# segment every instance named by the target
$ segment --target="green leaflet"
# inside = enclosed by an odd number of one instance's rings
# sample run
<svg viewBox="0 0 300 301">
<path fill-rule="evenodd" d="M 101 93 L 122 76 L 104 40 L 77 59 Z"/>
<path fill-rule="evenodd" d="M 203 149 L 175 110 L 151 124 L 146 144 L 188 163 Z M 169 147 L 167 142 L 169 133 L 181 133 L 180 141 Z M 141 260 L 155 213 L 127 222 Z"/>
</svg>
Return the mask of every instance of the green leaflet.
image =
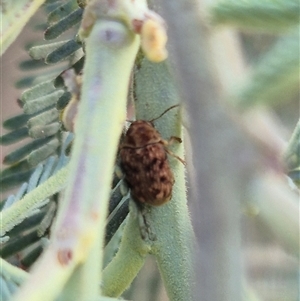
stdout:
<svg viewBox="0 0 300 301">
<path fill-rule="evenodd" d="M 54 39 L 58 37 L 67 30 L 75 25 L 81 21 L 81 18 L 83 13 L 83 9 L 79 8 L 78 8 L 62 19 L 61 19 L 56 23 L 47 28 L 47 29 L 44 34 L 44 36 L 46 40 L 50 40 Z"/>
<path fill-rule="evenodd" d="M 48 19 L 47 20 L 49 24 L 52 24 L 57 22 L 68 15 L 74 10 L 79 7 L 78 6 L 77 1 L 73 0 L 71 0 L 59 6 L 55 9 L 51 11 L 48 15 Z"/>
<path fill-rule="evenodd" d="M 55 105 L 60 97 L 64 94 L 64 90 L 58 90 L 58 89 L 53 92 L 40 97 L 33 100 L 29 101 L 26 102 L 23 108 L 25 114 L 33 114 L 41 111 L 51 106 Z"/>
</svg>

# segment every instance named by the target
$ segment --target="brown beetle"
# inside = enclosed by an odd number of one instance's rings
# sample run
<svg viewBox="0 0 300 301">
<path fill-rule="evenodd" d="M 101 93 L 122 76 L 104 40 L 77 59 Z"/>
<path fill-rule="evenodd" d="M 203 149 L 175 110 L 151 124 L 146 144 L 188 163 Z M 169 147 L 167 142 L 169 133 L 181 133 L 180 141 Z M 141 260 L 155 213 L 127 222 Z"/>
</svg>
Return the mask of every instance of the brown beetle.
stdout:
<svg viewBox="0 0 300 301">
<path fill-rule="evenodd" d="M 167 146 L 173 141 L 183 142 L 177 137 L 171 137 L 169 141 L 163 139 L 158 131 L 154 128 L 153 121 L 159 118 L 168 111 L 178 105 L 169 108 L 158 117 L 150 121 L 139 120 L 132 122 L 120 147 L 120 152 L 121 166 L 125 175 L 125 180 L 131 190 L 131 196 L 136 202 L 145 203 L 154 206 L 158 206 L 163 204 L 170 200 L 172 195 L 172 189 L 174 182 L 174 177 L 168 162 L 167 153 L 175 157 L 185 164 L 183 160 L 168 150 Z"/>
</svg>

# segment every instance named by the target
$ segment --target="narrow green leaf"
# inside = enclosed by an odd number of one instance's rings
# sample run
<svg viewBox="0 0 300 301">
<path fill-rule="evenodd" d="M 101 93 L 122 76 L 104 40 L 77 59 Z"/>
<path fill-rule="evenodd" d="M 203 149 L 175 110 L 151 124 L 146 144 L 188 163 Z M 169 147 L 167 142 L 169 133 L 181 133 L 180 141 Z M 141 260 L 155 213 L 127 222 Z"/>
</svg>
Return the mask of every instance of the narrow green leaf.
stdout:
<svg viewBox="0 0 300 301">
<path fill-rule="evenodd" d="M 46 40 L 50 40 L 54 39 L 58 37 L 63 33 L 81 21 L 82 16 L 83 12 L 83 9 L 79 8 L 78 9 L 74 11 L 64 18 L 59 21 L 55 24 L 47 28 L 47 29 L 44 34 L 45 41 Z"/>
<path fill-rule="evenodd" d="M 30 178 L 28 182 L 28 186 L 26 192 L 27 193 L 28 193 L 33 190 L 33 189 L 37 187 L 39 180 L 40 177 L 43 171 L 43 164 L 39 164 L 35 169 Z"/>
<path fill-rule="evenodd" d="M 124 197 L 121 201 L 121 203 L 119 200 L 120 205 L 110 214 L 107 221 L 105 239 L 105 245 L 107 245 L 127 216 L 129 212 L 129 204 L 130 198 L 128 197 Z"/>
<path fill-rule="evenodd" d="M 48 23 L 51 24 L 58 22 L 61 19 L 67 16 L 74 10 L 79 7 L 76 1 L 75 0 L 71 0 L 66 3 L 64 3 L 50 12 L 48 16 Z"/>
<path fill-rule="evenodd" d="M 32 152 L 32 151 L 50 141 L 51 138 L 47 137 L 49 138 L 39 139 L 35 140 L 16 150 L 5 156 L 3 161 L 5 165 L 6 164 L 13 164 L 19 161 Z"/>
<path fill-rule="evenodd" d="M 55 202 L 51 202 L 46 213 L 43 218 L 37 229 L 37 233 L 39 237 L 42 237 L 47 231 L 50 227 L 55 216 L 55 215 L 57 208 L 56 204 Z"/>
<path fill-rule="evenodd" d="M 35 46 L 31 48 L 30 47 L 29 54 L 33 59 L 38 60 L 44 59 L 47 55 L 67 42 L 69 40 L 65 40 L 65 41 L 56 42 L 48 44 L 36 46 Z"/>
<path fill-rule="evenodd" d="M 122 190 L 121 187 L 123 183 L 124 182 L 119 180 L 118 183 L 118 185 L 113 189 L 111 193 L 109 205 L 108 210 L 109 214 L 116 208 L 124 196 L 125 198 L 128 193 L 128 190 L 127 190 L 125 195 L 124 195 Z"/>
<path fill-rule="evenodd" d="M 81 59 L 80 57 L 80 61 L 79 59 L 72 67 L 75 71 L 76 74 L 78 74 L 83 70 L 85 58 L 84 55 Z"/>
<path fill-rule="evenodd" d="M 27 101 L 26 102 L 23 108 L 25 114 L 33 114 L 41 111 L 56 104 L 59 98 L 64 94 L 64 90 L 60 89 L 61 90 L 55 90 L 55 91 L 48 94 L 45 94 L 42 96 L 33 100 Z"/>
<path fill-rule="evenodd" d="M 55 88 L 53 84 L 53 80 L 48 80 L 46 81 L 36 85 L 29 89 L 23 92 L 22 97 L 21 95 L 21 100 L 24 102 L 38 98 L 44 96 L 44 95 L 52 92 L 55 91 Z"/>
<path fill-rule="evenodd" d="M 72 95 L 70 92 L 66 91 L 59 99 L 56 106 L 57 110 L 61 110 L 65 108 L 71 99 Z"/>
<path fill-rule="evenodd" d="M 51 136 L 57 133 L 61 128 L 61 123 L 57 122 L 55 122 L 48 125 L 42 126 L 35 126 L 30 128 L 29 131 L 29 136 L 35 139 L 39 138 L 43 138 Z"/>
<path fill-rule="evenodd" d="M 11 256 L 19 252 L 40 239 L 41 238 L 37 236 L 37 230 L 31 230 L 30 232 L 25 235 L 15 236 L 16 237 L 10 239 L 5 245 L 0 247 L 0 256 L 5 259 L 6 258 Z"/>
<path fill-rule="evenodd" d="M 1 171 L 0 176 L 0 178 L 2 178 L 10 176 L 15 174 L 24 172 L 29 170 L 30 168 L 27 161 L 25 160 L 23 160 Z"/>
<path fill-rule="evenodd" d="M 52 156 L 48 158 L 44 165 L 43 173 L 40 178 L 39 183 L 40 184 L 47 180 L 54 172 L 54 166 L 58 164 L 59 160 L 57 162 L 57 158 L 56 156 Z M 61 155 L 62 158 L 65 155 Z"/>
<path fill-rule="evenodd" d="M 66 43 L 47 55 L 46 59 L 45 57 L 45 62 L 48 64 L 54 64 L 63 60 L 65 60 L 69 58 L 70 56 L 71 55 L 79 49 L 80 49 L 82 45 L 74 40 L 73 39 L 66 42 Z"/>
<path fill-rule="evenodd" d="M 30 119 L 29 118 L 28 124 L 27 122 L 29 128 L 37 126 L 41 126 L 45 125 L 58 121 L 59 117 L 58 110 L 55 108 L 52 109 L 48 110 Z"/>
<path fill-rule="evenodd" d="M 42 60 L 36 60 L 28 59 L 30 60 L 23 61 L 19 64 L 19 68 L 24 71 L 30 70 L 34 70 L 40 68 L 44 68 L 46 66 L 44 61 Z"/>
<path fill-rule="evenodd" d="M 23 89 L 26 88 L 31 87 L 34 82 L 34 81 L 36 78 L 36 76 L 29 76 L 22 78 L 23 79 L 17 81 L 16 83 L 15 81 L 15 87 L 19 89 Z"/>
<path fill-rule="evenodd" d="M 50 68 L 48 71 L 41 74 L 34 79 L 33 84 L 33 85 L 37 85 L 43 82 L 51 80 L 55 80 L 55 79 L 61 72 L 67 68 L 67 64 L 62 64 L 54 66 L 57 68 Z"/>
<path fill-rule="evenodd" d="M 2 209 L 4 210 L 5 209 L 10 207 L 15 201 L 15 197 L 14 195 L 10 195 L 6 200 L 4 205 Z"/>
<path fill-rule="evenodd" d="M 58 139 L 53 139 L 39 148 L 31 152 L 28 158 L 28 161 L 31 166 L 34 166 L 43 161 L 51 155 L 56 151 L 60 144 Z"/>
<path fill-rule="evenodd" d="M 0 190 L 3 192 L 7 190 L 17 186 L 27 181 L 33 171 L 34 170 L 29 170 L 25 171 L 9 175 L 4 177 L 0 177 Z"/>
<path fill-rule="evenodd" d="M 22 113 L 22 114 L 12 117 L 3 122 L 3 126 L 4 128 L 13 130 L 21 127 L 27 123 L 28 121 L 32 116 L 28 115 Z"/>
<path fill-rule="evenodd" d="M 39 246 L 34 249 L 25 256 L 25 257 L 21 259 L 21 264 L 26 267 L 28 268 L 29 267 L 34 263 L 41 254 L 43 251 L 43 247 L 39 245 Z"/>
<path fill-rule="evenodd" d="M 51 12 L 57 8 L 61 5 L 62 0 L 47 0 L 47 3 L 46 1 L 44 8 L 45 6 L 45 12 L 49 14 Z"/>
<path fill-rule="evenodd" d="M 21 140 L 27 137 L 28 137 L 28 128 L 26 127 L 22 127 L 22 128 L 15 130 L 2 136 L 0 136 L 0 144 L 3 145 L 8 145 Z"/>
<path fill-rule="evenodd" d="M 50 207 L 46 206 L 45 207 L 35 214 L 25 219 L 23 222 L 16 226 L 10 231 L 9 231 L 7 235 L 11 236 L 9 237 L 14 237 L 20 234 L 25 231 L 27 231 L 31 228 L 33 228 L 40 224 L 44 217 L 46 213 L 46 209 Z"/>
</svg>

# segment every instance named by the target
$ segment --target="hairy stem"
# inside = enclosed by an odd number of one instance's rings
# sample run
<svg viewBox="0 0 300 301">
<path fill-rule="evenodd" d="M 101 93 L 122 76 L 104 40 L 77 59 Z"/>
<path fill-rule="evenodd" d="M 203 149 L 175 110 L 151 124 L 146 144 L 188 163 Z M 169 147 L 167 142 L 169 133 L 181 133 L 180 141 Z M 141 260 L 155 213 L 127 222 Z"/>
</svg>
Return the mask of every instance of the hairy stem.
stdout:
<svg viewBox="0 0 300 301">
<path fill-rule="evenodd" d="M 72 275 L 72 280 L 65 289 L 78 290 L 77 284 L 81 286 L 80 292 L 74 300 L 85 300 L 95 298 L 98 294 L 101 277 L 102 249 L 107 208 L 110 192 L 110 188 L 119 139 L 126 114 L 126 103 L 130 74 L 139 45 L 139 39 L 121 22 L 113 18 L 108 19 L 99 17 L 94 23 L 86 40 L 86 58 L 84 70 L 82 92 L 75 127 L 75 137 L 70 164 L 70 175 L 64 201 L 60 203 L 56 224 L 52 232 L 51 245 L 45 252 L 33 271 L 32 276 L 14 300 L 53 300 L 61 291 L 76 266 L 82 264 L 87 266 L 75 270 L 74 273 L 83 273 L 86 278 L 84 282 L 80 281 L 80 276 Z M 97 259 L 95 255 L 96 248 L 98 253 Z M 38 282 L 40 287 L 35 287 Z M 47 265 L 49 269 L 44 270 Z M 51 284 L 49 280 L 51 275 Z"/>
<path fill-rule="evenodd" d="M 239 231 L 238 206 L 242 193 L 238 190 L 245 186 L 243 168 L 237 169 L 236 166 L 246 164 L 238 162 L 236 153 L 243 150 L 243 143 L 240 135 L 229 119 L 224 108 L 219 103 L 217 86 L 212 74 L 209 63 L 210 49 L 207 48 L 208 42 L 206 34 L 206 29 L 199 13 L 199 1 L 189 0 L 179 0 L 175 2 L 165 1 L 158 1 L 161 7 L 169 29 L 169 37 L 173 55 L 171 59 L 178 89 L 186 106 L 190 122 L 189 131 L 193 153 L 193 157 L 187 162 L 194 166 L 196 171 L 191 177 L 191 202 L 193 219 L 199 246 L 196 253 L 197 286 L 195 290 L 195 299 L 208 300 L 241 300 L 240 235 Z"/>
<path fill-rule="evenodd" d="M 169 161 L 174 175 L 175 183 L 173 187 L 172 199 L 167 204 L 160 207 L 151 207 L 149 214 L 149 222 L 155 233 L 157 238 L 153 243 L 151 251 L 156 257 L 161 274 L 170 300 L 183 301 L 193 300 L 192 296 L 194 276 L 192 251 L 193 249 L 193 243 L 195 239 L 188 211 L 184 171 L 184 166 L 179 160 L 173 157 L 169 156 Z M 136 75 L 136 100 L 135 102 L 138 119 L 150 120 L 150 119 L 160 115 L 164 110 L 176 104 L 180 103 L 174 83 L 166 62 L 155 64 L 144 59 L 139 70 Z M 156 128 L 161 134 L 164 139 L 168 139 L 172 136 L 183 138 L 180 110 L 179 108 L 174 108 L 158 119 L 154 122 Z M 169 147 L 179 158 L 184 158 L 184 152 L 183 143 L 175 143 Z"/>
</svg>

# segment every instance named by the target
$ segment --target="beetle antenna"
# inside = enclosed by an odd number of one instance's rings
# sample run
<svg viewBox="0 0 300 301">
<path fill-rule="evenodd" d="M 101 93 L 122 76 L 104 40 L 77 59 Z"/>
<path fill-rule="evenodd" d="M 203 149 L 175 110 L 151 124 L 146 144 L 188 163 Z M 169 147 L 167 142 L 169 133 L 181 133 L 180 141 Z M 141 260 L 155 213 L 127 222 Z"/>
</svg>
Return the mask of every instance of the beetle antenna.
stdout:
<svg viewBox="0 0 300 301">
<path fill-rule="evenodd" d="M 157 117 L 149 121 L 150 122 L 152 122 L 158 119 L 168 112 L 170 110 L 176 107 L 179 107 L 179 104 L 175 105 L 174 105 L 165 110 L 164 112 Z"/>
</svg>

